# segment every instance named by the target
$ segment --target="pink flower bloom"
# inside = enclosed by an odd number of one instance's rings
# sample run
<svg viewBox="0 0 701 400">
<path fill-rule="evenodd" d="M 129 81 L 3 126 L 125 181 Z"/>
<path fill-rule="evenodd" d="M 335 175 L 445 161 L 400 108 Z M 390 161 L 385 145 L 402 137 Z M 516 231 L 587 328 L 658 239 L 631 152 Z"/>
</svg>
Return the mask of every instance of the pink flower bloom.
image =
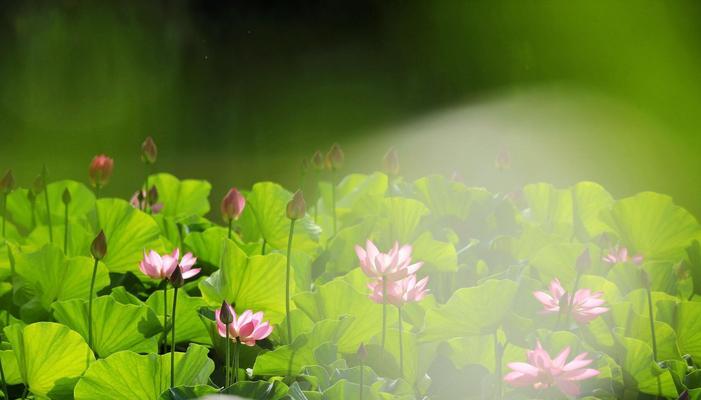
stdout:
<svg viewBox="0 0 701 400">
<path fill-rule="evenodd" d="M 220 207 L 221 212 L 223 219 L 227 222 L 234 220 L 238 220 L 242 213 L 244 209 L 246 204 L 246 200 L 244 196 L 235 188 L 231 188 L 222 200 Z"/>
<path fill-rule="evenodd" d="M 608 254 L 602 257 L 602 261 L 612 265 L 618 263 L 632 262 L 633 264 L 638 265 L 642 264 L 643 260 L 643 256 L 639 254 L 633 256 L 629 256 L 627 248 L 617 245 L 612 249 L 610 250 Z"/>
<path fill-rule="evenodd" d="M 375 278 L 385 278 L 391 281 L 402 279 L 416 272 L 423 266 L 422 262 L 411 264 L 411 257 L 412 247 L 409 245 L 405 245 L 400 248 L 397 241 L 388 253 L 381 253 L 371 241 L 367 240 L 365 249 L 357 245 L 355 247 L 356 253 L 360 261 L 361 268 L 368 277 Z"/>
<path fill-rule="evenodd" d="M 142 273 L 154 279 L 168 279 L 179 264 L 184 280 L 195 276 L 200 272 L 201 268 L 192 268 L 196 262 L 196 258 L 191 253 L 187 253 L 180 259 L 180 251 L 177 247 L 171 254 L 160 255 L 156 252 L 152 250 L 147 254 L 144 250 L 144 257 L 139 266 Z"/>
<path fill-rule="evenodd" d="M 232 340 L 237 339 L 242 343 L 248 346 L 254 346 L 256 341 L 264 339 L 270 335 L 273 329 L 268 321 L 263 322 L 263 312 L 258 312 L 254 313 L 248 309 L 238 316 L 230 305 L 227 304 L 233 318 L 232 323 L 228 324 L 229 332 L 229 336 Z M 218 332 L 221 337 L 226 337 L 226 326 L 220 319 L 221 309 L 215 310 L 215 316 Z"/>
<path fill-rule="evenodd" d="M 426 288 L 429 278 L 427 277 L 417 281 L 416 275 L 412 274 L 405 278 L 398 281 L 388 281 L 386 290 L 387 292 L 387 302 L 398 307 L 410 302 L 417 302 L 423 299 L 428 292 Z M 371 290 L 370 298 L 375 302 L 379 304 L 383 304 L 383 291 L 382 278 L 372 281 L 368 286 Z"/>
<path fill-rule="evenodd" d="M 144 211 L 146 207 L 147 197 L 146 193 L 142 190 L 141 190 L 134 193 L 130 200 L 130 204 L 135 208 Z M 164 206 L 163 203 L 157 202 L 150 207 L 152 214 L 156 214 L 160 212 Z M 139 202 L 139 196 L 140 192 L 143 200 Z"/>
<path fill-rule="evenodd" d="M 600 292 L 593 292 L 589 289 L 578 289 L 573 297 L 568 294 L 566 298 L 572 316 L 579 324 L 585 324 L 596 318 L 599 315 L 608 311 L 608 307 L 602 307 L 605 302 L 601 297 L 604 294 Z M 544 307 L 543 314 L 555 314 L 560 312 L 560 299 L 567 293 L 561 285 L 558 279 L 553 279 L 550 284 L 549 293 L 541 291 L 532 292 L 537 300 L 542 303 Z"/>
<path fill-rule="evenodd" d="M 89 168 L 89 177 L 91 182 L 93 186 L 97 187 L 98 185 L 102 187 L 107 184 L 112 174 L 114 162 L 113 159 L 103 154 L 101 154 L 94 157 L 91 162 Z"/>
<path fill-rule="evenodd" d="M 513 370 L 504 377 L 504 381 L 515 387 L 526 387 L 531 386 L 535 389 L 543 389 L 555 386 L 564 394 L 570 396 L 578 396 L 580 392 L 580 381 L 595 377 L 600 373 L 597 369 L 585 368 L 594 361 L 586 358 L 587 353 L 581 353 L 568 363 L 565 362 L 571 351 L 570 347 L 566 347 L 554 360 L 548 354 L 537 341 L 536 349 L 527 352 L 528 362 L 511 362 L 507 366 Z"/>
</svg>

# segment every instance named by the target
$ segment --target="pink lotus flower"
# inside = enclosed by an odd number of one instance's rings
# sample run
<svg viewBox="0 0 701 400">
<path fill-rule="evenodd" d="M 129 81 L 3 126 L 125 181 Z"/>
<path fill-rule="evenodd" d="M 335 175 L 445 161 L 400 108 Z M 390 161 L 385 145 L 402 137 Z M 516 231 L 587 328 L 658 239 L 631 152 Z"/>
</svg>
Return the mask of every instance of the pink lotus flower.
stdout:
<svg viewBox="0 0 701 400">
<path fill-rule="evenodd" d="M 386 290 L 387 292 L 387 302 L 398 307 L 410 302 L 417 302 L 423 299 L 428 292 L 426 288 L 429 278 L 427 277 L 417 281 L 416 275 L 412 274 L 405 278 L 398 281 L 388 281 Z M 370 298 L 375 302 L 379 304 L 383 304 L 383 292 L 382 277 L 368 284 L 371 291 Z"/>
<path fill-rule="evenodd" d="M 142 273 L 154 279 L 168 279 L 179 264 L 184 280 L 195 276 L 200 272 L 201 268 L 192 268 L 197 260 L 191 253 L 187 253 L 180 259 L 180 251 L 178 247 L 170 254 L 160 255 L 152 249 L 148 254 L 144 250 L 144 257 L 139 266 Z"/>
<path fill-rule="evenodd" d="M 133 207 L 143 211 L 146 209 L 147 196 L 143 189 L 134 193 L 130 200 L 130 203 Z M 158 202 L 150 206 L 151 214 L 156 214 L 160 212 L 163 208 L 163 203 Z M 140 193 L 141 195 L 141 202 L 140 199 Z"/>
<path fill-rule="evenodd" d="M 91 162 L 89 168 L 89 177 L 91 182 L 94 187 L 100 186 L 101 187 L 107 184 L 112 174 L 114 162 L 113 159 L 103 154 L 101 154 L 94 157 Z"/>
<path fill-rule="evenodd" d="M 235 188 L 231 188 L 222 200 L 220 207 L 221 212 L 223 219 L 227 222 L 234 220 L 238 220 L 242 213 L 244 209 L 246 204 L 246 200 L 244 196 Z"/>
<path fill-rule="evenodd" d="M 270 325 L 268 321 L 263 322 L 263 312 L 258 312 L 254 313 L 250 310 L 245 311 L 237 317 L 233 307 L 227 303 L 226 305 L 229 309 L 233 318 L 232 323 L 228 324 L 229 332 L 229 336 L 232 340 L 236 339 L 247 346 L 254 346 L 256 341 L 264 339 L 270 335 L 273 329 Z M 220 317 L 221 313 L 221 309 L 215 310 L 215 316 L 218 332 L 221 337 L 226 337 L 226 325 L 222 322 Z"/>
<path fill-rule="evenodd" d="M 639 254 L 633 256 L 629 256 L 627 248 L 617 245 L 612 249 L 610 250 L 608 254 L 602 257 L 602 261 L 609 264 L 624 263 L 629 261 L 636 265 L 642 264 L 643 260 L 643 256 Z"/>
<path fill-rule="evenodd" d="M 397 241 L 388 253 L 381 253 L 371 240 L 367 240 L 365 249 L 357 245 L 355 246 L 355 250 L 360 262 L 361 268 L 368 277 L 375 278 L 384 278 L 390 281 L 395 281 L 406 277 L 416 272 L 423 266 L 422 262 L 411 264 L 411 259 L 412 247 L 409 245 L 405 245 L 400 248 Z"/>
<path fill-rule="evenodd" d="M 571 351 L 570 347 L 566 347 L 554 360 L 542 347 L 538 341 L 535 349 L 527 352 L 528 362 L 511 362 L 507 366 L 513 370 L 504 377 L 504 381 L 515 387 L 526 387 L 531 386 L 535 389 L 544 389 L 554 386 L 567 396 L 578 396 L 581 390 L 579 382 L 599 375 L 598 369 L 584 368 L 594 361 L 586 358 L 587 353 L 581 353 L 568 363 L 565 362 Z"/>
<path fill-rule="evenodd" d="M 585 324 L 596 318 L 599 315 L 608 311 L 608 307 L 602 307 L 605 302 L 601 297 L 604 294 L 600 292 L 593 292 L 589 289 L 578 289 L 573 297 L 568 294 L 566 298 L 570 314 L 579 324 Z M 543 314 L 556 314 L 560 312 L 560 299 L 567 293 L 558 279 L 552 279 L 549 289 L 550 293 L 540 291 L 532 292 L 537 300 L 542 303 L 544 307 Z"/>
</svg>

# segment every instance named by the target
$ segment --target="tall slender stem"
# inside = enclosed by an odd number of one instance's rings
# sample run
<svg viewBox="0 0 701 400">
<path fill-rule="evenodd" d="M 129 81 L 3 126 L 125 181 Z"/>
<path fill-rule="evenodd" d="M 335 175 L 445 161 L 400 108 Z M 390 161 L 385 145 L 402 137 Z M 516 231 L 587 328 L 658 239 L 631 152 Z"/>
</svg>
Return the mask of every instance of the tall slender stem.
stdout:
<svg viewBox="0 0 701 400">
<path fill-rule="evenodd" d="M 3 197 L 3 210 L 2 219 L 3 217 L 2 226 L 2 235 L 4 239 L 6 236 L 6 229 L 7 209 L 7 199 L 8 195 L 6 192 Z"/>
<path fill-rule="evenodd" d="M 399 364 L 400 378 L 404 377 L 403 376 L 403 364 L 404 360 L 403 353 L 403 323 L 402 308 L 397 306 L 398 312 L 398 317 L 399 339 Z"/>
<path fill-rule="evenodd" d="M 232 235 L 232 229 L 233 219 L 229 219 L 228 224 L 228 239 L 231 239 Z"/>
<path fill-rule="evenodd" d="M 148 197 L 149 193 L 149 168 L 147 164 L 146 169 L 147 169 L 146 174 L 145 182 L 144 195 L 144 203 L 143 208 L 146 213 L 151 214 L 151 211 Z"/>
<path fill-rule="evenodd" d="M 64 254 L 68 256 L 68 243 L 69 227 L 68 229 L 69 223 L 69 204 L 67 203 L 65 204 L 64 223 Z"/>
<path fill-rule="evenodd" d="M 294 228 L 296 220 L 292 218 L 290 225 L 290 229 L 288 239 L 287 253 L 286 272 L 286 282 L 285 291 L 286 295 L 285 300 L 286 318 L 288 339 L 290 344 L 292 343 L 292 324 L 290 310 L 290 286 L 291 264 L 291 255 L 292 245 L 294 233 Z"/>
<path fill-rule="evenodd" d="M 387 303 L 386 299 L 387 295 L 387 288 L 386 277 L 382 277 L 382 293 L 383 297 L 382 310 L 382 328 L 381 345 L 381 349 L 384 353 L 385 346 L 386 332 L 386 325 Z"/>
<path fill-rule="evenodd" d="M 97 227 L 99 231 L 101 225 L 99 217 L 99 212 L 97 205 L 97 201 L 99 200 L 100 194 L 100 187 L 99 183 L 95 183 L 95 200 L 96 198 L 95 208 Z"/>
<path fill-rule="evenodd" d="M 502 362 L 503 350 L 499 341 L 497 332 L 495 329 L 494 336 L 495 361 L 496 388 L 496 399 L 501 400 L 502 398 Z"/>
<path fill-rule="evenodd" d="M 650 323 L 651 337 L 652 341 L 653 359 L 656 363 L 658 361 L 657 352 L 657 346 L 656 339 L 654 321 L 655 323 L 654 316 L 653 306 L 652 299 L 651 290 L 648 284 L 646 287 Z"/>
<path fill-rule="evenodd" d="M 170 367 L 171 381 L 171 388 L 175 387 L 175 370 L 174 366 L 175 344 L 175 337 L 176 315 L 177 296 L 178 290 L 177 285 L 174 289 L 174 294 L 172 314 L 171 341 L 171 363 Z"/>
<path fill-rule="evenodd" d="M 316 199 L 314 206 L 314 215 L 313 213 L 314 222 L 316 225 L 318 218 L 318 208 L 320 197 L 320 189 L 319 187 L 320 175 L 318 171 L 315 173 L 314 186 L 315 186 L 314 197 L 312 198 Z"/>
<path fill-rule="evenodd" d="M 48 193 L 48 185 L 45 185 L 44 190 L 45 199 L 47 215 L 47 220 L 49 233 L 49 237 L 50 243 L 53 243 L 53 237 L 52 222 L 51 215 L 49 198 Z"/>
<path fill-rule="evenodd" d="M 96 275 L 98 263 L 98 259 L 95 257 L 93 271 L 91 279 L 90 290 L 89 294 L 88 317 L 88 344 L 90 348 L 93 348 L 92 315 L 92 309 L 94 292 L 94 288 L 96 279 Z"/>
<path fill-rule="evenodd" d="M 581 278 L 581 273 L 578 268 L 572 291 L 570 295 L 568 295 L 567 306 L 567 311 L 565 315 L 565 329 L 569 329 L 570 316 L 572 313 L 572 307 L 574 299 L 575 294 L 578 289 L 579 282 Z"/>
<path fill-rule="evenodd" d="M 230 349 L 231 343 L 229 333 L 229 328 L 230 324 L 226 324 L 226 352 L 225 371 L 226 375 L 225 380 L 225 387 L 230 387 L 231 368 Z"/>
<path fill-rule="evenodd" d="M 335 236 L 337 232 L 337 224 L 336 203 L 336 176 L 335 172 L 336 171 L 332 172 L 332 180 L 331 184 L 332 188 L 332 204 L 333 228 L 333 235 Z"/>
<path fill-rule="evenodd" d="M 163 331 L 162 348 L 162 352 L 165 353 L 167 348 L 167 336 L 168 332 L 167 325 L 167 316 L 168 318 L 167 309 L 168 299 L 167 297 L 168 281 L 164 279 L 163 298 L 164 303 L 163 318 Z"/>
<path fill-rule="evenodd" d="M 238 338 L 235 338 L 234 343 L 234 368 L 232 372 L 233 372 L 233 382 L 236 383 L 238 382 L 239 359 L 239 345 Z"/>
<path fill-rule="evenodd" d="M 9 396 L 4 371 L 2 364 L 2 362 L 0 359 L 0 378 L 2 381 L 2 388 L 4 396 L 4 399 L 8 399 L 9 400 Z"/>
<path fill-rule="evenodd" d="M 360 383 L 359 400 L 363 400 L 364 390 L 364 363 L 362 360 L 360 363 Z"/>
</svg>

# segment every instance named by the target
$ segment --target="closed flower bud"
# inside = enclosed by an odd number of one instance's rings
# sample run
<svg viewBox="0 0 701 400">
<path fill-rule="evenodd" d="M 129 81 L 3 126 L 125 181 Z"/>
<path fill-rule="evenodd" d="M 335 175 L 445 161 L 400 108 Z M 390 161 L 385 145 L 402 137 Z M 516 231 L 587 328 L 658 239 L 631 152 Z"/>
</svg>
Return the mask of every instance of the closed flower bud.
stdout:
<svg viewBox="0 0 701 400">
<path fill-rule="evenodd" d="M 148 136 L 142 144 L 141 149 L 142 150 L 141 157 L 143 161 L 147 164 L 154 164 L 157 159 L 157 147 L 152 137 Z"/>
<path fill-rule="evenodd" d="M 287 217 L 293 220 L 300 219 L 304 217 L 306 213 L 306 204 L 301 190 L 298 190 L 294 195 L 292 199 L 288 202 L 287 207 Z"/>
<path fill-rule="evenodd" d="M 8 194 L 14 189 L 15 183 L 14 177 L 11 169 L 9 169 L 5 174 L 0 181 L 0 189 L 4 194 Z"/>
<path fill-rule="evenodd" d="M 63 192 L 62 195 L 62 200 L 64 204 L 64 205 L 68 205 L 71 201 L 71 194 L 68 188 L 66 187 Z"/>
<path fill-rule="evenodd" d="M 340 169 L 343 165 L 344 159 L 344 155 L 343 151 L 338 143 L 334 143 L 330 149 L 326 156 L 325 162 L 327 168 L 334 171 Z"/>
<path fill-rule="evenodd" d="M 107 243 L 105 235 L 103 230 L 101 230 L 93 241 L 91 245 L 91 253 L 93 257 L 97 260 L 102 260 L 106 256 L 107 250 Z"/>
<path fill-rule="evenodd" d="M 245 207 L 246 203 L 245 197 L 235 188 L 231 188 L 227 193 L 222 200 L 220 207 L 223 219 L 227 222 L 239 219 Z"/>
<path fill-rule="evenodd" d="M 324 169 L 324 157 L 321 152 L 321 151 L 317 150 L 313 155 L 311 159 L 311 164 L 314 169 L 318 171 L 320 171 Z"/>
<path fill-rule="evenodd" d="M 169 278 L 169 280 L 171 284 L 174 288 L 179 288 L 183 286 L 184 284 L 184 280 L 181 268 L 182 267 L 178 266 L 173 270 L 173 272 Z"/>
<path fill-rule="evenodd" d="M 29 201 L 29 202 L 33 204 L 36 200 L 36 195 L 34 191 L 35 190 L 28 190 L 27 194 L 27 198 Z"/>
<path fill-rule="evenodd" d="M 32 191 L 34 192 L 35 196 L 37 196 L 44 190 L 46 185 L 45 180 L 43 175 L 37 175 L 37 176 L 34 180 L 32 186 Z"/>
<path fill-rule="evenodd" d="M 156 204 L 158 200 L 159 194 L 158 196 L 158 191 L 155 185 L 149 189 L 147 196 L 148 204 L 152 206 Z"/>
<path fill-rule="evenodd" d="M 400 174 L 400 169 L 399 158 L 398 153 L 394 147 L 391 147 L 387 152 L 384 157 L 384 169 L 388 176 L 396 176 Z"/>
<path fill-rule="evenodd" d="M 358 348 L 356 353 L 358 358 L 361 362 L 365 362 L 367 360 L 368 354 L 367 350 L 363 342 L 362 344 L 362 341 Z"/>
<path fill-rule="evenodd" d="M 102 187 L 108 183 L 113 171 L 113 167 L 114 163 L 113 159 L 103 154 L 94 157 L 91 162 L 89 168 L 89 176 L 91 184 L 95 187 L 99 186 Z"/>
<path fill-rule="evenodd" d="M 231 312 L 231 306 L 224 300 L 222 303 L 220 310 L 220 320 L 223 324 L 227 325 L 232 323 L 233 321 L 233 315 Z"/>
<path fill-rule="evenodd" d="M 581 273 L 585 271 L 589 268 L 591 264 L 591 260 L 590 253 L 588 248 L 586 248 L 578 257 L 576 261 L 576 266 L 577 270 Z"/>
</svg>

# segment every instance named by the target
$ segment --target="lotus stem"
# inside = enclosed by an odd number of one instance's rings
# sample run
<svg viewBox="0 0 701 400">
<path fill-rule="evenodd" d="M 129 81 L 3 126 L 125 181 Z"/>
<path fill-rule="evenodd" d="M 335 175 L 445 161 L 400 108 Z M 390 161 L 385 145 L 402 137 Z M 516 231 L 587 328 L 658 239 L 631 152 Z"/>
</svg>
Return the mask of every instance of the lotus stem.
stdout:
<svg viewBox="0 0 701 400">
<path fill-rule="evenodd" d="M 313 213 L 314 222 L 316 225 L 318 218 L 318 206 L 320 198 L 320 190 L 319 186 L 320 180 L 320 175 L 318 171 L 317 171 L 315 175 L 314 185 L 315 187 L 315 191 L 312 198 L 317 200 L 316 201 L 314 205 L 314 215 Z"/>
<path fill-rule="evenodd" d="M 64 220 L 64 253 L 67 257 L 68 253 L 68 245 L 69 237 L 68 239 L 69 231 L 69 203 L 65 203 Z"/>
<path fill-rule="evenodd" d="M 381 345 L 381 349 L 384 353 L 385 346 L 386 332 L 386 325 L 387 303 L 386 299 L 387 295 L 387 288 L 386 277 L 382 277 L 382 293 L 383 297 L 382 308 L 382 324 Z"/>
<path fill-rule="evenodd" d="M 658 359 L 657 354 L 657 346 L 656 339 L 654 321 L 654 315 L 651 290 L 649 285 L 646 285 L 647 298 L 648 302 L 648 307 L 650 323 L 651 338 L 652 344 L 653 357 L 653 361 L 657 362 Z"/>
<path fill-rule="evenodd" d="M 581 271 L 578 270 L 575 279 L 571 294 L 567 301 L 567 311 L 565 315 L 565 329 L 569 329 L 570 317 L 572 308 L 572 304 L 574 300 L 574 297 L 578 288 L 579 282 L 581 278 Z"/>
<path fill-rule="evenodd" d="M 290 229 L 288 238 L 286 270 L 286 282 L 285 291 L 286 295 L 285 300 L 286 317 L 287 331 L 288 338 L 290 345 L 292 342 L 292 324 L 290 310 L 290 286 L 291 264 L 291 255 L 292 245 L 294 233 L 294 229 L 296 220 L 292 219 L 290 223 Z"/>
<path fill-rule="evenodd" d="M 100 186 L 98 182 L 97 184 L 96 182 L 94 191 L 95 193 L 95 197 L 96 201 L 95 206 L 96 220 L 98 229 L 99 229 L 101 225 L 99 217 L 99 214 L 97 204 L 97 200 L 99 200 L 100 192 Z"/>
<path fill-rule="evenodd" d="M 234 348 L 233 352 L 234 354 L 234 367 L 232 373 L 233 371 L 233 382 L 236 383 L 238 382 L 239 357 L 239 347 L 238 338 L 235 338 L 234 343 Z"/>
<path fill-rule="evenodd" d="M 162 350 L 164 354 L 167 349 L 167 338 L 168 334 L 167 323 L 167 306 L 168 302 L 167 301 L 167 297 L 168 281 L 166 280 L 164 281 L 163 296 L 164 303 L 163 318 L 163 331 Z"/>
<path fill-rule="evenodd" d="M 176 285 L 174 288 L 174 294 L 172 314 L 171 340 L 171 363 L 170 367 L 171 381 L 171 388 L 175 387 L 175 370 L 174 366 L 175 346 L 175 340 L 176 312 L 177 298 L 178 288 Z"/>
<path fill-rule="evenodd" d="M 6 192 L 3 197 L 3 212 L 2 216 L 3 220 L 2 223 L 2 235 L 4 239 L 6 236 L 6 229 L 7 209 L 7 201 L 8 195 Z"/>
<path fill-rule="evenodd" d="M 53 237 L 52 222 L 51 215 L 49 198 L 48 193 L 48 186 L 47 184 L 44 188 L 44 194 L 46 206 L 47 215 L 47 219 L 49 235 L 49 239 L 50 243 L 53 243 Z"/>
<path fill-rule="evenodd" d="M 402 308 L 398 307 L 398 317 L 399 339 L 399 370 L 400 378 L 404 377 L 403 376 L 403 364 L 404 360 L 403 355 L 403 323 Z"/>
<path fill-rule="evenodd" d="M 93 348 L 92 315 L 92 308 L 93 303 L 94 289 L 96 278 L 97 268 L 99 260 L 95 257 L 91 280 L 88 305 L 88 344 L 90 348 Z"/>
<path fill-rule="evenodd" d="M 225 372 L 226 376 L 225 377 L 225 387 L 230 387 L 231 367 L 230 351 L 231 343 L 229 333 L 229 328 L 230 324 L 226 323 L 226 353 Z"/>
<path fill-rule="evenodd" d="M 232 235 L 232 231 L 233 219 L 229 219 L 228 224 L 228 239 L 231 239 Z"/>
<path fill-rule="evenodd" d="M 147 163 L 144 191 L 144 203 L 143 207 L 145 212 L 149 214 L 151 214 L 151 210 L 150 210 L 148 197 L 149 189 L 149 170 L 148 165 Z"/>
<path fill-rule="evenodd" d="M 494 336 L 495 360 L 496 390 L 496 399 L 501 400 L 502 398 L 502 364 L 503 350 L 501 345 L 499 342 L 497 331 L 495 329 Z"/>
<path fill-rule="evenodd" d="M 364 384 L 364 363 L 361 359 L 360 366 L 360 383 L 359 400 L 363 400 Z"/>
</svg>

